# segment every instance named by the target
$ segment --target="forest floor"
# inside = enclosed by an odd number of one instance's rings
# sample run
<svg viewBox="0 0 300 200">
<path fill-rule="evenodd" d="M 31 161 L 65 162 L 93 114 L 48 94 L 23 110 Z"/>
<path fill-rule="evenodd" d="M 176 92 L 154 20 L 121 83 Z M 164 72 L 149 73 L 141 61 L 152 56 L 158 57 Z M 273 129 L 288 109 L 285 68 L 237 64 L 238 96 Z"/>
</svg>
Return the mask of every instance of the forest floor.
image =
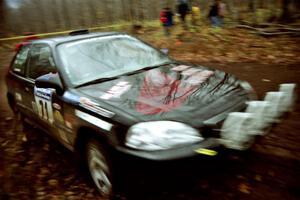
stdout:
<svg viewBox="0 0 300 200">
<path fill-rule="evenodd" d="M 300 103 L 298 99 L 294 110 L 277 124 L 268 135 L 258 141 L 247 155 L 238 156 L 227 154 L 224 159 L 209 159 L 200 157 L 166 164 L 154 163 L 146 167 L 137 163 L 130 163 L 136 171 L 129 170 L 123 177 L 123 191 L 128 195 L 127 199 L 146 199 L 152 200 L 165 199 L 245 199 L 268 199 L 277 200 L 286 199 L 295 200 L 300 198 Z M 84 174 L 79 172 L 71 153 L 39 130 L 34 128 L 23 131 L 20 125 L 16 124 L 5 97 L 6 89 L 4 82 L 4 76 L 13 54 L 13 44 L 0 44 L 0 199 L 8 200 L 12 199 L 21 200 L 43 199 L 52 200 L 101 199 L 86 179 Z M 184 31 L 177 27 L 169 38 L 164 37 L 162 29 L 145 30 L 138 34 L 139 37 L 159 48 L 168 48 L 171 56 L 179 60 L 191 62 L 216 68 L 232 73 L 244 80 L 249 81 L 257 92 L 260 98 L 264 97 L 265 92 L 277 90 L 280 83 L 293 82 L 300 85 L 300 38 L 284 37 L 264 38 L 243 30 L 229 28 L 225 30 L 204 28 L 198 32 Z M 125 199 L 122 194 L 117 198 Z"/>
</svg>

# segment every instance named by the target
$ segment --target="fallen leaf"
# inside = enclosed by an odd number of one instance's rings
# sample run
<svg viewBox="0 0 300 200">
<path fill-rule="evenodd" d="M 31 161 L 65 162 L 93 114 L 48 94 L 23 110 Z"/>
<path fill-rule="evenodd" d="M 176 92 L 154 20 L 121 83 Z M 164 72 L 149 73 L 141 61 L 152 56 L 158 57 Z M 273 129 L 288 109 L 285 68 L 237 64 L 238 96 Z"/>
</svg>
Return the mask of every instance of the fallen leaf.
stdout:
<svg viewBox="0 0 300 200">
<path fill-rule="evenodd" d="M 272 171 L 268 171 L 268 175 L 273 176 L 276 174 Z"/>
<path fill-rule="evenodd" d="M 255 177 L 254 177 L 256 181 L 262 182 L 260 181 L 262 181 L 262 177 L 259 175 L 255 175 Z"/>
<path fill-rule="evenodd" d="M 271 82 L 271 80 L 267 79 L 262 79 L 263 82 Z"/>
<path fill-rule="evenodd" d="M 45 144 L 43 148 L 44 149 L 42 150 L 49 151 L 49 145 L 47 144 Z"/>
<path fill-rule="evenodd" d="M 43 196 L 47 194 L 45 193 L 47 192 L 39 191 L 36 193 L 38 196 Z"/>
<path fill-rule="evenodd" d="M 74 195 L 74 192 L 70 191 L 67 191 L 63 194 L 66 196 L 70 196 Z"/>
<path fill-rule="evenodd" d="M 237 178 L 241 179 L 245 179 L 245 177 L 241 175 L 237 175 Z"/>
<path fill-rule="evenodd" d="M 56 186 L 58 183 L 59 182 L 55 179 L 50 179 L 49 181 L 48 179 L 48 184 L 51 186 Z"/>
<path fill-rule="evenodd" d="M 6 116 L 5 121 L 9 121 L 13 120 L 13 117 L 7 117 Z"/>
<path fill-rule="evenodd" d="M 245 194 L 250 194 L 251 193 L 250 190 L 251 190 L 250 186 L 245 183 L 241 183 L 239 186 L 239 191 Z"/>
<path fill-rule="evenodd" d="M 27 142 L 27 139 L 26 134 L 23 134 L 22 140 L 23 142 Z"/>
<path fill-rule="evenodd" d="M 48 169 L 44 167 L 40 169 L 42 175 L 43 174 L 49 174 L 50 173 L 49 169 Z"/>
</svg>

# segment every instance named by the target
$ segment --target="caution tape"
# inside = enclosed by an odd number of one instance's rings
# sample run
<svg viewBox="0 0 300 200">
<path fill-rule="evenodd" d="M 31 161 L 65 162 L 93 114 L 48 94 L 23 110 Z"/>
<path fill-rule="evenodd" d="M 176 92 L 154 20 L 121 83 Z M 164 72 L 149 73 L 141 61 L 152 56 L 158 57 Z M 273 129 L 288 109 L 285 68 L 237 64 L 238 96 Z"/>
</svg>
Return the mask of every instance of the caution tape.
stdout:
<svg viewBox="0 0 300 200">
<path fill-rule="evenodd" d="M 32 36 L 43 37 L 48 36 L 64 34 L 67 34 L 73 31 L 77 31 L 75 30 L 67 30 L 65 31 L 53 32 L 37 34 L 29 35 Z M 94 30 L 110 28 L 115 28 L 123 26 L 127 26 L 131 24 L 129 23 L 124 23 L 126 24 L 112 25 L 108 26 L 96 27 L 88 28 L 89 31 Z M 28 35 L 26 36 L 19 36 L 4 38 L 0 38 L 0 41 L 6 41 L 19 40 L 24 39 L 28 37 Z"/>
</svg>

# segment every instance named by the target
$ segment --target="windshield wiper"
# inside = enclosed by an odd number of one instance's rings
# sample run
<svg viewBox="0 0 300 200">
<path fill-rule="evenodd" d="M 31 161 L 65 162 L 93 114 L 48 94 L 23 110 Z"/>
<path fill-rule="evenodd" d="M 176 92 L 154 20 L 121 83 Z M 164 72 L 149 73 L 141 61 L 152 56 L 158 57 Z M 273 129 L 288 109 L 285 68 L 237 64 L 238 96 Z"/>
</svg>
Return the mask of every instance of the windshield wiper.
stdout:
<svg viewBox="0 0 300 200">
<path fill-rule="evenodd" d="M 175 63 L 175 61 L 169 61 L 167 62 L 166 62 L 156 65 L 145 67 L 135 71 L 130 72 L 123 74 L 122 75 L 122 76 L 126 76 L 135 74 L 148 70 L 153 69 L 158 67 L 167 65 Z"/>
<path fill-rule="evenodd" d="M 74 88 L 77 88 L 90 85 L 100 83 L 107 81 L 116 79 L 121 77 L 122 76 L 126 76 L 139 73 L 144 71 L 147 70 L 148 70 L 162 66 L 164 66 L 170 64 L 177 63 L 174 61 L 170 61 L 168 62 L 162 63 L 158 65 L 156 65 L 145 67 L 141 69 L 134 71 L 123 74 L 117 76 L 111 77 L 106 77 L 97 79 L 90 81 L 87 82 L 79 85 Z"/>
<path fill-rule="evenodd" d="M 100 83 L 107 81 L 112 80 L 119 78 L 119 76 L 114 76 L 116 77 L 111 77 L 101 78 L 90 81 L 87 82 L 79 85 L 74 88 L 78 88 L 81 87 L 95 84 Z"/>
</svg>

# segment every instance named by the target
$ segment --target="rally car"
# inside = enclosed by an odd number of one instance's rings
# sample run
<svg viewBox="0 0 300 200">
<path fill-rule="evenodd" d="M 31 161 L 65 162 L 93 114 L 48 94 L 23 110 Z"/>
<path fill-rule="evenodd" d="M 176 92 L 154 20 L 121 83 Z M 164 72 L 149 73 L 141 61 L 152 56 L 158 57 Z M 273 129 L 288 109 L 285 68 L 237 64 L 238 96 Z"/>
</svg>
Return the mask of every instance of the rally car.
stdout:
<svg viewBox="0 0 300 200">
<path fill-rule="evenodd" d="M 290 109 L 293 102 L 295 84 L 281 84 L 279 92 L 268 92 L 264 101 L 257 101 L 256 95 L 250 84 L 222 71 L 197 65 L 183 63 L 172 59 L 162 52 L 134 37 L 123 33 L 108 32 L 104 33 L 90 33 L 86 31 L 78 31 L 68 36 L 36 40 L 28 42 L 21 47 L 12 61 L 7 77 L 8 101 L 14 112 L 19 114 L 28 121 L 35 122 L 39 127 L 62 143 L 67 148 L 80 154 L 85 160 L 90 174 L 100 194 L 108 198 L 112 196 L 115 187 L 112 180 L 113 175 L 111 153 L 116 152 L 149 160 L 171 160 L 184 158 L 202 154 L 212 156 L 217 154 L 216 148 L 222 147 L 240 150 L 248 149 L 253 142 L 256 135 L 262 135 L 267 128 L 284 112 Z"/>
</svg>

